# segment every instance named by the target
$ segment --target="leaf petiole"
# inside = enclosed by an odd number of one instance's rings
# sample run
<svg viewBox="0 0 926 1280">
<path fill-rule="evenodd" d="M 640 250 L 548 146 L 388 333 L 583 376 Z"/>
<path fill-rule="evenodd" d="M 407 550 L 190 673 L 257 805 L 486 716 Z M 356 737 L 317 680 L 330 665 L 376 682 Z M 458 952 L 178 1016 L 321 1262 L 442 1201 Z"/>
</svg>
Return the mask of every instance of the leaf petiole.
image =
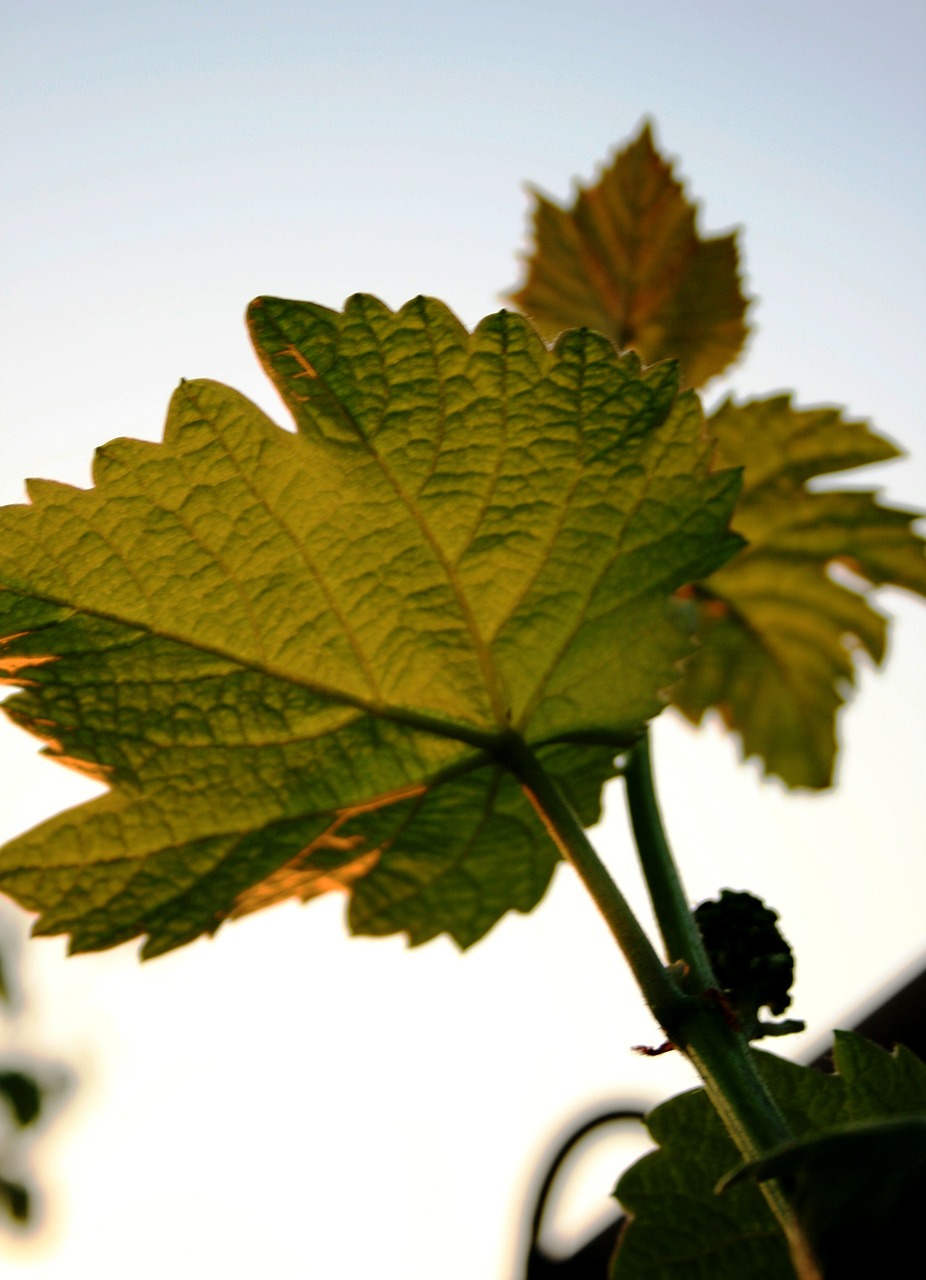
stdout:
<svg viewBox="0 0 926 1280">
<path fill-rule="evenodd" d="M 603 916 L 626 959 L 651 1010 L 663 1029 L 678 1022 L 691 1000 L 682 990 L 675 975 L 662 961 L 620 890 L 611 877 L 588 838 L 579 819 L 555 782 L 545 770 L 535 754 L 519 735 L 511 733 L 496 752 L 498 758 L 516 777 L 564 858 L 575 868 Z"/>
<path fill-rule="evenodd" d="M 682 961 L 686 969 L 686 989 L 696 1000 L 679 1024 L 665 1029 L 671 1040 L 688 1057 L 701 1078 L 708 1096 L 739 1151 L 769 1152 L 791 1130 L 758 1071 L 745 1035 L 729 1022 L 720 1000 L 708 998 L 719 994 L 717 981 L 688 901 L 662 822 L 653 776 L 649 733 L 634 747 L 624 773 L 631 824 L 643 873 L 668 957 L 674 962 Z M 812 1275 L 805 1242 L 792 1210 L 776 1182 L 764 1183 L 763 1194 L 785 1231 L 799 1275 Z"/>
<path fill-rule="evenodd" d="M 635 749 L 626 775 L 633 825 L 645 876 L 671 960 L 685 962 L 684 987 L 679 981 L 679 966 L 662 960 L 596 852 L 566 798 L 521 736 L 511 733 L 497 747 L 497 758 L 516 776 L 564 858 L 573 865 L 605 919 L 623 953 L 650 1008 L 671 1042 L 692 1062 L 726 1128 L 745 1160 L 753 1159 L 792 1138 L 789 1127 L 757 1071 L 745 1036 L 729 1023 L 720 1002 L 709 998 L 716 985 L 709 961 L 685 899 L 684 890 L 660 819 L 646 738 Z M 794 1216 L 776 1183 L 766 1183 L 762 1189 L 790 1242 L 793 1255 L 802 1252 L 802 1240 Z"/>
<path fill-rule="evenodd" d="M 624 771 L 628 806 L 634 838 L 645 879 L 669 962 L 683 961 L 689 972 L 687 989 L 699 993 L 716 987 L 717 983 L 696 922 L 688 905 L 687 897 L 664 830 L 653 780 L 649 735 L 648 731 L 632 750 Z"/>
</svg>

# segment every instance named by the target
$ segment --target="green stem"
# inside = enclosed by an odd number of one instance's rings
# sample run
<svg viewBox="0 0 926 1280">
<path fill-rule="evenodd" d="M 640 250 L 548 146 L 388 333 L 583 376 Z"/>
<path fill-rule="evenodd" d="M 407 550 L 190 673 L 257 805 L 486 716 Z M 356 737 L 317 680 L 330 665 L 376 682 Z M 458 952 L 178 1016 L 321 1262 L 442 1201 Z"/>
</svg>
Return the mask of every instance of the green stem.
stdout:
<svg viewBox="0 0 926 1280">
<path fill-rule="evenodd" d="M 687 967 L 686 990 L 697 998 L 702 1012 L 714 992 L 714 1017 L 694 1016 L 675 1028 L 670 1037 L 694 1065 L 715 1108 L 742 1155 L 748 1160 L 792 1136 L 788 1125 L 758 1073 L 746 1038 L 724 1018 L 715 976 L 695 920 L 663 826 L 653 777 L 649 733 L 633 749 L 624 774 L 631 822 L 640 862 L 667 954 L 672 961 L 682 960 Z M 765 1183 L 762 1189 L 793 1245 L 799 1236 L 794 1217 L 776 1184 Z"/>
<path fill-rule="evenodd" d="M 642 868 L 656 917 L 670 960 L 682 960 L 688 969 L 685 986 L 702 1011 L 713 1005 L 714 1017 L 688 1016 L 670 1037 L 694 1064 L 721 1118 L 743 1155 L 748 1159 L 793 1136 L 757 1071 L 746 1038 L 730 1024 L 729 1014 L 725 1016 L 715 977 L 695 921 L 662 823 L 653 777 L 648 733 L 633 750 L 624 775 L 632 826 Z"/>
<path fill-rule="evenodd" d="M 691 912 L 678 869 L 674 861 L 661 819 L 652 772 L 649 734 L 647 733 L 632 751 L 624 773 L 631 824 L 642 868 L 668 958 L 672 961 L 681 960 L 688 966 L 691 982 L 690 989 L 702 992 L 717 985 L 699 930 Z"/>
<path fill-rule="evenodd" d="M 576 870 L 599 909 L 624 955 L 651 1010 L 663 1028 L 678 1020 L 690 1000 L 681 990 L 674 976 L 666 968 L 627 902 L 589 841 L 580 821 L 553 779 L 548 775 L 531 749 L 517 734 L 510 734 L 495 754 L 517 778 L 563 856 Z"/>
<path fill-rule="evenodd" d="M 574 866 L 603 915 L 626 958 L 646 1000 L 669 1039 L 693 1063 L 718 1114 L 745 1159 L 752 1159 L 791 1138 L 790 1130 L 759 1075 L 745 1038 L 731 1024 L 720 1000 L 710 995 L 716 984 L 697 929 L 686 904 L 684 893 L 659 816 L 647 749 L 631 763 L 635 835 L 640 843 L 644 869 L 670 955 L 690 966 L 686 991 L 679 985 L 676 974 L 662 962 L 628 904 L 591 845 L 575 812 L 527 744 L 516 734 L 509 735 L 495 753 L 518 779 L 565 859 Z M 797 1235 L 793 1215 L 775 1184 L 764 1184 L 765 1194 L 790 1240 Z"/>
</svg>

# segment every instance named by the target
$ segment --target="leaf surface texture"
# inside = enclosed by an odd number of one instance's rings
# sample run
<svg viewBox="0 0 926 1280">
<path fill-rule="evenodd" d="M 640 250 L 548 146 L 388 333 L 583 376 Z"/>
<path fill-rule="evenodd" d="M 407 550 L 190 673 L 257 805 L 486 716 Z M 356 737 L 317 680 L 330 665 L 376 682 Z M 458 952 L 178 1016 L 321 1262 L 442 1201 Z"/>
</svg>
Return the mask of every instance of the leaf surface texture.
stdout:
<svg viewBox="0 0 926 1280">
<path fill-rule="evenodd" d="M 372 934 L 404 930 L 415 943 L 444 931 L 468 946 L 509 909 L 531 910 L 547 887 L 558 854 L 522 792 L 496 758 L 505 736 L 516 732 L 537 750 L 586 823 L 594 823 L 614 756 L 659 709 L 691 641 L 674 589 L 717 568 L 740 544 L 727 528 L 739 476 L 713 472 L 699 404 L 690 394 L 678 398 L 673 365 L 646 370 L 600 335 L 573 331 L 549 349 L 523 318 L 502 311 L 469 334 L 442 304 L 420 298 L 394 313 L 370 296 L 356 295 L 340 313 L 312 304 L 264 298 L 250 308 L 256 352 L 294 415 L 296 432 L 282 429 L 238 393 L 211 382 L 183 383 L 173 398 L 162 444 L 117 439 L 97 452 L 92 490 L 34 482 L 29 505 L 0 509 L 0 629 L 6 678 L 23 688 L 3 705 L 13 720 L 46 740 L 50 753 L 107 781 L 109 792 L 13 841 L 0 854 L 1 885 L 40 917 L 39 932 L 69 932 L 76 950 L 106 947 L 146 932 L 145 955 L 157 954 L 282 897 L 349 889 L 351 927 Z"/>
</svg>

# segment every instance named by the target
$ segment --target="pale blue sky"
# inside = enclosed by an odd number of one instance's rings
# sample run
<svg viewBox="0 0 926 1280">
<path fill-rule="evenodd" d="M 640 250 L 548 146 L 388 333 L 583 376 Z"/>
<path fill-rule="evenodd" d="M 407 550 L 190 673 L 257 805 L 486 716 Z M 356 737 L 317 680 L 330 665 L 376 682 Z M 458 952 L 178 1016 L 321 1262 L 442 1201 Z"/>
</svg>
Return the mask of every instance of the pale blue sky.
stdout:
<svg viewBox="0 0 926 1280">
<path fill-rule="evenodd" d="M 339 303 L 357 289 L 397 304 L 420 292 L 439 295 L 469 323 L 498 306 L 526 242 L 526 181 L 565 198 L 647 114 L 700 200 L 707 230 L 740 225 L 756 332 L 745 360 L 708 396 L 794 388 L 803 404 L 839 401 L 909 447 L 914 459 L 879 472 L 895 501 L 925 503 L 926 283 L 926 12 L 920 3 L 547 3 L 160 3 L 5 3 L 0 20 L 3 152 L 0 421 L 3 501 L 18 501 L 27 474 L 86 483 L 93 447 L 118 434 L 158 437 L 168 397 L 179 376 L 222 378 L 281 413 L 247 346 L 241 313 L 258 292 Z M 626 1048 L 654 1034 L 592 910 L 564 871 L 534 917 L 510 919 L 463 959 L 442 941 L 410 954 L 399 941 L 345 941 L 338 901 L 268 912 L 140 969 L 131 945 L 110 956 L 65 960 L 59 940 L 26 948 L 34 1001 L 22 1037 L 78 1065 L 83 1086 L 44 1141 L 51 1201 L 48 1239 L 0 1248 L 35 1280 L 149 1280 L 196 1275 L 463 1280 L 513 1277 L 512 1232 L 535 1155 L 564 1118 L 591 1099 L 629 1092 L 656 1099 L 688 1079 L 670 1059 L 641 1063 Z M 668 817 L 694 897 L 727 885 L 766 893 L 799 951 L 798 1009 L 815 1035 L 921 953 L 925 885 L 921 765 L 926 749 L 925 611 L 892 596 L 899 621 L 888 675 L 869 678 L 847 718 L 840 791 L 822 799 L 789 798 L 737 765 L 730 742 L 659 722 L 657 760 Z M 36 758 L 31 743 L 4 727 L 2 835 L 11 835 L 88 792 L 84 781 Z M 617 793 L 599 840 L 621 881 L 638 894 Z"/>
</svg>

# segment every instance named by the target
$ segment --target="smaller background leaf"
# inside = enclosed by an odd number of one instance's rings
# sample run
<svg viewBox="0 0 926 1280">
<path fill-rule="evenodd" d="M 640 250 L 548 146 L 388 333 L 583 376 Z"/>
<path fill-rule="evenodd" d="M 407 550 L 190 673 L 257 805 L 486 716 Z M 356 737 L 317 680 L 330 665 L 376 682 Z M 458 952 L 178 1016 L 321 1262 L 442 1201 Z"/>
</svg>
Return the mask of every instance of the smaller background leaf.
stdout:
<svg viewBox="0 0 926 1280">
<path fill-rule="evenodd" d="M 835 408 L 798 410 L 785 395 L 736 404 L 728 400 L 709 418 L 708 429 L 717 441 L 717 464 L 744 466 L 743 488 L 733 524 L 749 543 L 731 562 L 692 589 L 700 612 L 700 648 L 671 694 L 674 704 L 696 724 L 712 706 L 742 738 L 744 756 L 759 755 L 767 772 L 778 775 L 790 786 L 821 788 L 831 785 L 837 746 L 836 715 L 855 679 L 855 655 L 862 649 L 877 664 L 885 653 L 886 619 L 866 599 L 867 586 L 889 584 L 926 596 L 926 563 L 922 539 L 911 530 L 916 513 L 880 505 L 875 492 L 840 490 L 812 491 L 806 483 L 817 477 L 896 457 L 898 449 L 862 422 L 848 420 Z"/>
<path fill-rule="evenodd" d="M 527 280 L 510 298 L 549 339 L 566 328 L 587 326 L 607 334 L 622 349 L 634 349 L 647 365 L 668 357 L 679 360 L 682 387 L 697 387 L 724 370 L 741 352 L 748 330 L 745 320 L 747 301 L 741 290 L 735 234 L 705 239 L 698 235 L 696 206 L 686 198 L 682 185 L 674 178 L 671 164 L 656 150 L 649 125 L 617 156 L 592 187 L 578 188 L 573 206 L 567 210 L 535 191 L 534 229 L 535 249 L 527 261 Z"/>
</svg>

